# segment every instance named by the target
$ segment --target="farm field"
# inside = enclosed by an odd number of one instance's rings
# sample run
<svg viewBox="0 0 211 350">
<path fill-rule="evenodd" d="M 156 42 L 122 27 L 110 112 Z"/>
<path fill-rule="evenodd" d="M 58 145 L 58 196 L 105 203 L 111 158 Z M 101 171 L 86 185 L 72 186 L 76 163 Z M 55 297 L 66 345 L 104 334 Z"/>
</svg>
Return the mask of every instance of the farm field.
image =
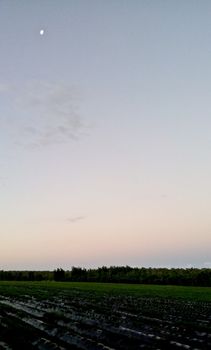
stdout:
<svg viewBox="0 0 211 350">
<path fill-rule="evenodd" d="M 42 350 L 59 349 L 88 349 L 93 350 L 128 349 L 211 349 L 211 288 L 144 285 L 112 284 L 76 282 L 0 282 L 0 349 L 38 349 Z"/>
</svg>

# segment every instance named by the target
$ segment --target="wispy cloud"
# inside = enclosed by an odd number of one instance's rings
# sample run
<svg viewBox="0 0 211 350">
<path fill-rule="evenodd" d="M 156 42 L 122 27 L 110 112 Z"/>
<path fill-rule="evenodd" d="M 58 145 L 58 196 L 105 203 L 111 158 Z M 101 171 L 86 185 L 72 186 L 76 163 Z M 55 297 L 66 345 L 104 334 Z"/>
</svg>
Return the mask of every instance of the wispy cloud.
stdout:
<svg viewBox="0 0 211 350">
<path fill-rule="evenodd" d="M 76 223 L 85 219 L 86 217 L 82 215 L 80 216 L 64 217 L 66 216 L 58 216 L 52 215 L 54 216 L 40 216 L 36 217 L 36 216 L 32 218 L 28 219 L 30 223 L 31 222 L 40 224 L 51 223 L 57 223 L 61 224 L 66 223 Z"/>
<path fill-rule="evenodd" d="M 6 185 L 7 178 L 2 176 L 0 176 L 0 185 L 1 187 L 5 187 Z"/>
<path fill-rule="evenodd" d="M 16 86 L 0 85 L 0 94 L 7 94 L 10 100 L 12 106 L 10 116 L 8 120 L 12 129 L 15 143 L 27 147 L 41 147 L 53 144 L 62 143 L 66 143 L 72 140 L 78 139 L 82 133 L 83 127 L 82 117 L 79 115 L 77 103 L 78 99 L 78 90 L 74 87 L 68 86 L 61 82 L 52 83 L 41 81 L 34 81 Z"/>
<path fill-rule="evenodd" d="M 9 91 L 11 91 L 11 86 L 7 84 L 1 83 L 0 84 L 0 93 L 5 93 Z"/>
<path fill-rule="evenodd" d="M 76 223 L 77 222 L 85 219 L 85 216 L 78 216 L 76 217 L 71 217 L 66 220 L 71 223 Z"/>
<path fill-rule="evenodd" d="M 164 193 L 165 194 L 161 194 L 160 197 L 163 199 L 167 199 L 168 197 L 168 195 Z"/>
</svg>

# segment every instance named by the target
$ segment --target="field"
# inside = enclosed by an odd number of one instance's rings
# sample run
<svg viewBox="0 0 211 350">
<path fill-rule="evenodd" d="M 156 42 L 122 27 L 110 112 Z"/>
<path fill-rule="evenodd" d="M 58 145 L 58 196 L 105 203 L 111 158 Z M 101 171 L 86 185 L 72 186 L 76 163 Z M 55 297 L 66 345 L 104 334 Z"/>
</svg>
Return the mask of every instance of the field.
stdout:
<svg viewBox="0 0 211 350">
<path fill-rule="evenodd" d="M 142 285 L 106 284 L 99 283 L 49 282 L 0 282 L 0 349 L 38 349 L 42 350 L 59 349 L 88 349 L 92 350 L 127 349 L 211 349 L 211 288 L 164 286 Z"/>
</svg>

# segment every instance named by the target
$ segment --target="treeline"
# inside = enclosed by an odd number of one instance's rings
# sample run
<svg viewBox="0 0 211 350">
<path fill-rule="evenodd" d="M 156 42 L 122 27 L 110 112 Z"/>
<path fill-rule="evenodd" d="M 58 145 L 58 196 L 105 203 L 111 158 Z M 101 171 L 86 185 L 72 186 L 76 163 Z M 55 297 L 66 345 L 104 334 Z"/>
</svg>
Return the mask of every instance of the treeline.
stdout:
<svg viewBox="0 0 211 350">
<path fill-rule="evenodd" d="M 88 269 L 77 267 L 73 267 L 69 270 L 66 271 L 61 268 L 56 269 L 53 271 L 0 271 L 0 280 L 17 281 L 72 281 L 97 282 L 120 283 L 157 284 L 168 285 L 166 284 L 177 285 L 204 286 L 211 286 L 211 269 L 205 268 L 201 269 L 193 268 L 183 269 L 185 268 L 170 268 L 172 269 L 164 268 L 135 268 L 127 266 L 115 266 L 107 267 L 103 266 L 96 269 Z"/>
</svg>

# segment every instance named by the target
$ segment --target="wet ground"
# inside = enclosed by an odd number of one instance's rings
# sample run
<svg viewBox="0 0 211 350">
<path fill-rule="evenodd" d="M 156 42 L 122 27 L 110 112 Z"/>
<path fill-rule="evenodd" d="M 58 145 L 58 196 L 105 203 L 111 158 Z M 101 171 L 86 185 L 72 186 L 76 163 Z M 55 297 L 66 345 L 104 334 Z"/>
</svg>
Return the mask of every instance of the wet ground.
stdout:
<svg viewBox="0 0 211 350">
<path fill-rule="evenodd" d="M 30 296 L 13 297 L 0 296 L 0 349 L 38 349 L 42 350 L 59 349 L 88 349 L 92 350 L 133 349 L 211 349 L 211 302 L 198 302 L 157 298 L 146 298 L 126 295 L 114 296 L 106 294 L 98 297 L 90 292 L 85 295 L 75 291 L 72 297 L 68 296 L 63 293 L 46 300 L 40 300 Z"/>
</svg>

